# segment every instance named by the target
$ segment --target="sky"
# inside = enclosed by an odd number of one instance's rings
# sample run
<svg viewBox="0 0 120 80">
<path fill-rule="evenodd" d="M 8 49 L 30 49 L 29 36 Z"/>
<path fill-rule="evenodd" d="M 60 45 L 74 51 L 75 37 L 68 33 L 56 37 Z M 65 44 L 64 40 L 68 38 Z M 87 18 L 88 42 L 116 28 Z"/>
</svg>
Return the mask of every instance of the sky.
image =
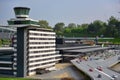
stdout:
<svg viewBox="0 0 120 80">
<path fill-rule="evenodd" d="M 81 24 L 86 23 L 90 23 L 94 21 L 95 20 L 107 21 L 111 16 L 113 16 L 119 19 L 120 19 L 120 0 L 0 0 L 0 25 L 8 25 L 7 22 L 10 18 L 15 18 L 15 15 L 13 9 L 15 7 L 29 7 L 31 9 L 29 15 L 30 18 L 37 20 L 46 20 L 48 21 L 50 26 L 54 27 L 55 24 L 59 22 L 64 22 L 66 26 L 67 25 L 70 23 Z"/>
</svg>

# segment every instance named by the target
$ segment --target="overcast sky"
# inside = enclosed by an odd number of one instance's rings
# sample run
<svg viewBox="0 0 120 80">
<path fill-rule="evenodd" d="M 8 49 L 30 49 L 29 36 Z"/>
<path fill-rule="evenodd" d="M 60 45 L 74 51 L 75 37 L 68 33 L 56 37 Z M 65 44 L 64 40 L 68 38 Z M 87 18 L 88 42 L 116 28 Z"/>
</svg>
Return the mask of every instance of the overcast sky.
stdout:
<svg viewBox="0 0 120 80">
<path fill-rule="evenodd" d="M 15 18 L 14 12 L 13 9 L 15 7 L 27 7 L 31 8 L 29 17 L 36 20 L 47 20 L 51 26 L 53 26 L 57 23 L 60 22 L 64 22 L 67 26 L 70 23 L 82 24 L 83 23 L 89 23 L 95 20 L 99 20 L 106 21 L 108 20 L 110 16 L 115 16 L 116 18 L 120 18 L 120 13 L 117 12 L 120 12 L 120 0 L 0 0 L 0 25 L 7 25 L 7 20 L 9 20 L 11 18 Z"/>
</svg>

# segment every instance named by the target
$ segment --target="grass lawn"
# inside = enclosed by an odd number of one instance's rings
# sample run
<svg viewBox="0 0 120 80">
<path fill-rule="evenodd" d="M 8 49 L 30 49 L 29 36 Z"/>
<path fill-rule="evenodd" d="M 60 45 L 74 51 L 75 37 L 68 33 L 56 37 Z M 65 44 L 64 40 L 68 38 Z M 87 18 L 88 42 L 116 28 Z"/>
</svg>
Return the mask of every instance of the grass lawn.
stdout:
<svg viewBox="0 0 120 80">
<path fill-rule="evenodd" d="M 97 41 L 102 42 L 109 42 L 115 44 L 120 44 L 120 38 L 117 38 L 113 39 L 100 39 Z"/>
<path fill-rule="evenodd" d="M 0 78 L 0 80 L 33 80 L 33 79 L 26 79 L 26 78 Z M 35 80 L 35 79 L 34 80 Z"/>
</svg>

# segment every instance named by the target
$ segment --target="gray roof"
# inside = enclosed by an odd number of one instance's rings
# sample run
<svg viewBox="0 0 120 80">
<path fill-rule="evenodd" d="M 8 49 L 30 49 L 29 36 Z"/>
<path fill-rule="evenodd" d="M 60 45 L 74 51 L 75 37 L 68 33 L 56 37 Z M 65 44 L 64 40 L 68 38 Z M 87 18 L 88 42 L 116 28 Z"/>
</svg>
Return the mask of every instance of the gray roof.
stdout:
<svg viewBox="0 0 120 80">
<path fill-rule="evenodd" d="M 97 51 L 109 49 L 112 47 L 97 47 L 95 48 L 87 48 L 83 49 L 71 50 L 64 50 L 64 52 L 68 52 L 77 53 L 84 53 Z"/>
<path fill-rule="evenodd" d="M 6 27 L 4 27 L 0 26 L 0 30 L 1 29 L 12 31 L 16 32 L 16 30 L 12 28 Z"/>
<path fill-rule="evenodd" d="M 91 48 L 95 48 L 100 46 L 76 46 L 74 47 L 67 47 L 61 48 L 57 48 L 57 50 L 68 50 L 71 49 L 69 50 L 78 49 L 84 49 L 88 48 L 86 49 Z"/>
</svg>

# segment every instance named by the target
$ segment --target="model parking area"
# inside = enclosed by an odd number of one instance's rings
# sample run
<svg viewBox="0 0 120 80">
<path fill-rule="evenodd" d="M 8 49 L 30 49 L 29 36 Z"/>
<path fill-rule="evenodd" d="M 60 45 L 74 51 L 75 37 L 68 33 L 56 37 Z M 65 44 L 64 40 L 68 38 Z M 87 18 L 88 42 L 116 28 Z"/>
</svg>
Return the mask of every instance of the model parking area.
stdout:
<svg viewBox="0 0 120 80">
<path fill-rule="evenodd" d="M 119 50 L 109 49 L 111 50 L 106 50 L 101 53 L 102 52 L 97 52 L 91 55 L 90 54 L 88 55 L 84 55 L 86 56 L 79 57 L 73 60 L 70 61 L 73 63 L 74 67 L 75 66 L 80 70 L 81 70 L 87 74 L 94 80 L 101 80 L 99 79 L 106 80 L 120 80 L 120 74 L 117 72 L 110 69 L 109 67 L 119 61 L 120 54 L 120 50 Z M 118 69 L 118 66 L 117 67 Z"/>
</svg>

